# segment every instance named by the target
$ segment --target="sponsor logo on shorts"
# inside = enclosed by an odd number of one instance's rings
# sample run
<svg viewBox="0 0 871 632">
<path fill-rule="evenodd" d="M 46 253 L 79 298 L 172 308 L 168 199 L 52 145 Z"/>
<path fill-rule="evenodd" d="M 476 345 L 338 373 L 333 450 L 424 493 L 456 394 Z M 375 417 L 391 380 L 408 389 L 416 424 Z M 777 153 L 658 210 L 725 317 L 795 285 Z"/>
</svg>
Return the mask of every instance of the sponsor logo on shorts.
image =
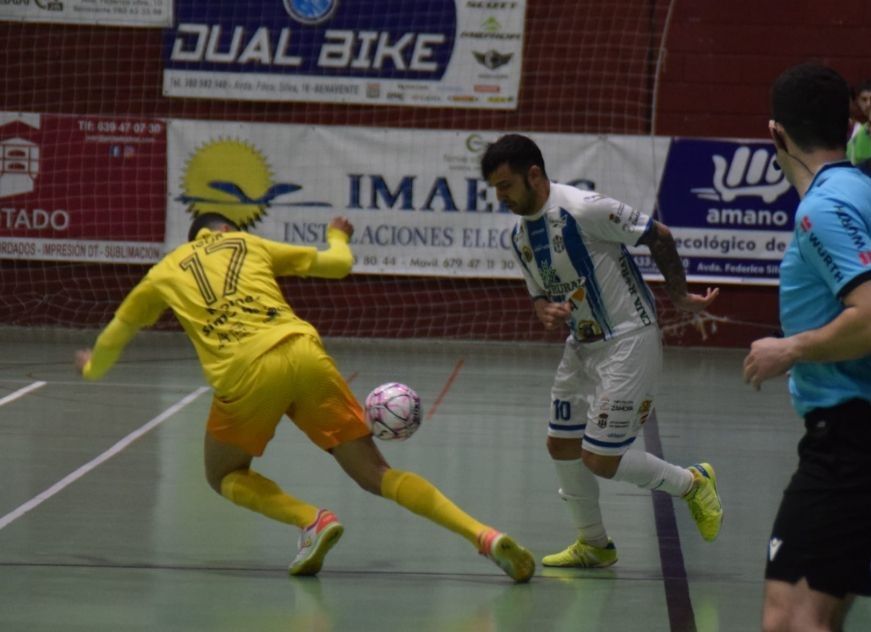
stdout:
<svg viewBox="0 0 871 632">
<path fill-rule="evenodd" d="M 772 537 L 769 543 L 769 561 L 773 561 L 777 554 L 783 542 L 782 540 L 776 537 Z"/>
<path fill-rule="evenodd" d="M 652 400 L 644 400 L 639 407 L 638 413 L 640 424 L 644 424 L 648 418 L 652 407 Z"/>
</svg>

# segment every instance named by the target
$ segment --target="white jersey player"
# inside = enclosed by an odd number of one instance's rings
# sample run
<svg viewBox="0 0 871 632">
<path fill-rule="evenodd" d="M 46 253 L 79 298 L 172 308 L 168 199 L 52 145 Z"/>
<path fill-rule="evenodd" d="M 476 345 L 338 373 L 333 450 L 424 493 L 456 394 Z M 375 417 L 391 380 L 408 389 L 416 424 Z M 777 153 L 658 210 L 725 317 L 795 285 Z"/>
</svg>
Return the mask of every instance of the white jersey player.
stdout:
<svg viewBox="0 0 871 632">
<path fill-rule="evenodd" d="M 683 266 L 667 226 L 612 198 L 549 182 L 540 150 L 530 138 L 510 133 L 488 147 L 482 160 L 482 175 L 496 190 L 498 199 L 520 218 L 511 238 L 538 318 L 548 330 L 567 325 L 570 333 L 552 387 L 547 447 L 557 469 L 561 498 L 566 501 L 579 534 L 576 541 L 563 551 L 543 558 L 546 566 L 605 567 L 617 562 L 617 552 L 602 523 L 597 476 L 629 482 L 645 489 L 654 489 L 685 498 L 703 538 L 710 541 L 717 537 L 723 516 L 713 468 L 707 462 L 681 468 L 643 451 L 629 449 L 653 407 L 655 387 L 661 369 L 662 351 L 653 298 L 626 246 L 646 245 L 665 279 L 665 287 L 677 308 L 698 313 L 714 301 L 719 291 L 708 289 L 705 295 L 688 294 Z"/>
<path fill-rule="evenodd" d="M 522 269 L 530 295 L 558 303 L 568 302 L 572 308 L 567 323 L 573 339 L 583 343 L 612 338 L 656 323 L 654 300 L 626 246 L 635 245 L 652 225 L 652 218 L 620 202 L 595 192 L 585 191 L 566 185 L 551 183 L 549 195 L 542 209 L 534 214 L 520 219 L 512 234 L 514 250 Z"/>
</svg>

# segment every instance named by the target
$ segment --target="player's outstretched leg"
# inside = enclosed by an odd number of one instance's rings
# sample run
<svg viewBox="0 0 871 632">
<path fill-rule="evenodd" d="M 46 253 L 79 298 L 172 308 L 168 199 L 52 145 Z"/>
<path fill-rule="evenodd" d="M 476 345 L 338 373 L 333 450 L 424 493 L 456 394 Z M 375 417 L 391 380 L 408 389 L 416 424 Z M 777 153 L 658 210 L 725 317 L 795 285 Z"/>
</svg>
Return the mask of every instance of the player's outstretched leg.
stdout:
<svg viewBox="0 0 871 632">
<path fill-rule="evenodd" d="M 369 436 L 342 444 L 333 449 L 333 455 L 348 474 L 364 489 L 393 501 L 406 509 L 424 517 L 462 536 L 517 582 L 527 582 L 534 573 L 535 563 L 531 554 L 508 536 L 478 521 L 458 507 L 430 482 L 417 474 L 390 468 Z"/>
<path fill-rule="evenodd" d="M 489 558 L 516 582 L 527 582 L 534 573 L 535 562 L 530 552 L 518 544 L 510 537 L 478 521 L 463 511 L 427 480 L 415 473 L 389 469 L 383 475 L 381 492 L 383 496 L 396 502 L 407 509 L 457 533 L 476 545 L 479 552 Z"/>
<path fill-rule="evenodd" d="M 324 558 L 329 551 L 338 541 L 343 533 L 344 527 L 330 510 L 320 509 L 314 522 L 303 529 L 298 540 L 299 549 L 297 555 L 289 566 L 289 574 L 293 576 L 309 576 L 317 574 L 322 568 Z"/>
<path fill-rule="evenodd" d="M 717 490 L 716 475 L 713 467 L 707 463 L 694 464 L 688 468 L 693 473 L 694 481 L 690 491 L 683 497 L 687 502 L 693 518 L 703 539 L 707 541 L 714 541 L 720 532 L 723 516 L 723 511 L 721 501 Z"/>
</svg>

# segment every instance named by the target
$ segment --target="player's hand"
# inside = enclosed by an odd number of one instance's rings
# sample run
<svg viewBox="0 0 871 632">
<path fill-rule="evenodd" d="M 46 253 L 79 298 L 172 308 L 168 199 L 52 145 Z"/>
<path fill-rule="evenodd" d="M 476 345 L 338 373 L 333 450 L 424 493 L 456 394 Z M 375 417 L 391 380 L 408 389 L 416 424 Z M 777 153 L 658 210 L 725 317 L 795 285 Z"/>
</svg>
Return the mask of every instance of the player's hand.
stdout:
<svg viewBox="0 0 871 632">
<path fill-rule="evenodd" d="M 346 233 L 350 239 L 353 234 L 354 230 L 353 226 L 348 219 L 343 216 L 337 216 L 331 220 L 328 226 L 330 228 L 335 228 L 340 230 Z"/>
<path fill-rule="evenodd" d="M 76 351 L 74 360 L 77 371 L 82 374 L 85 367 L 91 359 L 92 351 L 89 347 L 88 349 L 83 349 Z"/>
<path fill-rule="evenodd" d="M 760 390 L 762 382 L 785 373 L 792 367 L 796 360 L 793 343 L 790 338 L 779 338 L 769 337 L 754 341 L 751 346 L 751 352 L 744 358 L 743 369 L 744 382 L 749 384 L 756 390 Z"/>
<path fill-rule="evenodd" d="M 680 310 L 695 313 L 705 310 L 719 295 L 719 288 L 708 288 L 704 295 L 689 293 L 678 299 L 672 299 L 673 304 Z"/>
<path fill-rule="evenodd" d="M 571 304 L 567 302 L 559 303 L 554 303 L 543 299 L 539 299 L 534 302 L 535 312 L 537 316 L 547 330 L 553 330 L 563 325 L 571 312 Z"/>
</svg>

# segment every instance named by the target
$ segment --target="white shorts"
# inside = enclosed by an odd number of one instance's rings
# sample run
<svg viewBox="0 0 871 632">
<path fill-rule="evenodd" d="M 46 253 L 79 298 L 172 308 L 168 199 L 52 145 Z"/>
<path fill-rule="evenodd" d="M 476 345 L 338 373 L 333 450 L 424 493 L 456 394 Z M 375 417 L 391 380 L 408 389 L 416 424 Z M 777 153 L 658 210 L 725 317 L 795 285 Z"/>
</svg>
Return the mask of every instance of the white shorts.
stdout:
<svg viewBox="0 0 871 632">
<path fill-rule="evenodd" d="M 583 449 L 602 455 L 621 455 L 628 450 L 653 408 L 655 391 L 662 364 L 662 348 L 659 329 L 652 325 L 607 341 L 581 344 L 569 339 L 566 343 L 562 359 L 556 373 L 551 393 L 551 403 L 548 436 L 558 438 L 582 438 Z"/>
</svg>

